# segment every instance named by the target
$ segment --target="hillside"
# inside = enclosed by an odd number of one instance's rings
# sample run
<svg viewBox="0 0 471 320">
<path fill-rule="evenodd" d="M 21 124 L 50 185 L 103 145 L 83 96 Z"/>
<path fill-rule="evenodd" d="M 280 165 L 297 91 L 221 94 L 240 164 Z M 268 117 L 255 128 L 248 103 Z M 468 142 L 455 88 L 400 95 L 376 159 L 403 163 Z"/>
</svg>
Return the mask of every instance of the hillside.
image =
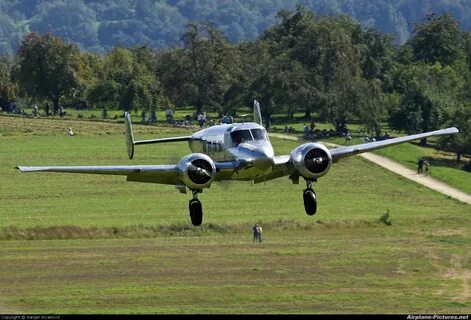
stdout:
<svg viewBox="0 0 471 320">
<path fill-rule="evenodd" d="M 11 53 L 15 51 L 22 34 L 32 31 L 43 33 L 50 32 L 65 39 L 78 43 L 82 49 L 98 52 L 103 52 L 117 45 L 129 46 L 147 44 L 155 48 L 164 48 L 179 44 L 185 25 L 191 21 L 208 21 L 217 25 L 231 42 L 240 42 L 254 39 L 275 22 L 277 12 L 282 9 L 293 10 L 297 3 L 290 0 L 120 0 L 57 0 L 53 1 L 35 0 L 0 0 L 0 53 Z M 374 26 L 384 33 L 394 34 L 398 43 L 403 43 L 408 39 L 415 23 L 421 20 L 426 13 L 434 12 L 438 14 L 449 12 L 459 21 L 463 30 L 471 30 L 471 2 L 464 0 L 404 0 L 400 1 L 382 0 L 301 0 L 297 2 L 311 9 L 318 15 L 329 15 L 346 14 L 368 26 Z"/>
</svg>

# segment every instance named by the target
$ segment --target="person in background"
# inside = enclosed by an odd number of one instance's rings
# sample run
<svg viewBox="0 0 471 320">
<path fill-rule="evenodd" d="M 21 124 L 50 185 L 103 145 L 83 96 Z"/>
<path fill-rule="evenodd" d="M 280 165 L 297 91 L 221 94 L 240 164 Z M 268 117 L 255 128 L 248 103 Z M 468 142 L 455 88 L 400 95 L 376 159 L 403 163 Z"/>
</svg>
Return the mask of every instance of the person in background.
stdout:
<svg viewBox="0 0 471 320">
<path fill-rule="evenodd" d="M 259 233 L 258 224 L 255 224 L 252 229 L 253 235 L 253 242 L 258 242 L 259 240 Z"/>
<path fill-rule="evenodd" d="M 198 113 L 197 117 L 197 121 L 199 125 L 200 128 L 202 128 L 204 124 L 203 121 L 203 115 L 202 113 Z"/>
<path fill-rule="evenodd" d="M 262 227 L 258 224 L 257 223 L 258 233 L 258 238 L 259 242 L 262 242 L 262 235 L 263 231 Z"/>
<path fill-rule="evenodd" d="M 345 142 L 348 143 L 352 140 L 352 138 L 350 132 L 351 131 L 347 131 L 347 133 L 345 135 Z"/>
<path fill-rule="evenodd" d="M 423 164 L 425 168 L 425 175 L 429 175 L 430 173 L 430 165 L 429 161 L 425 160 L 424 160 Z"/>
<path fill-rule="evenodd" d="M 423 170 L 424 159 L 421 157 L 418 161 L 418 166 L 417 173 L 420 174 L 424 171 Z"/>
<path fill-rule="evenodd" d="M 314 130 L 316 125 L 314 120 L 313 118 L 310 122 L 310 133 L 312 134 Z"/>
</svg>

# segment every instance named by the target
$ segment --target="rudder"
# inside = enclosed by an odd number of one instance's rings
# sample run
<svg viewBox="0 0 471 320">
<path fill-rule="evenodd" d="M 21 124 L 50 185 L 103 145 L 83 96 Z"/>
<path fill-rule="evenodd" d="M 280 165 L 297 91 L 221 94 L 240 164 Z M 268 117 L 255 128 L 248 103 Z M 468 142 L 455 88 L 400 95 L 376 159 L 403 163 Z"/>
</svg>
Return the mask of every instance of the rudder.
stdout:
<svg viewBox="0 0 471 320">
<path fill-rule="evenodd" d="M 134 154 L 134 139 L 132 127 L 131 118 L 129 113 L 125 112 L 126 133 L 126 142 L 128 155 L 129 159 L 132 159 Z"/>
</svg>

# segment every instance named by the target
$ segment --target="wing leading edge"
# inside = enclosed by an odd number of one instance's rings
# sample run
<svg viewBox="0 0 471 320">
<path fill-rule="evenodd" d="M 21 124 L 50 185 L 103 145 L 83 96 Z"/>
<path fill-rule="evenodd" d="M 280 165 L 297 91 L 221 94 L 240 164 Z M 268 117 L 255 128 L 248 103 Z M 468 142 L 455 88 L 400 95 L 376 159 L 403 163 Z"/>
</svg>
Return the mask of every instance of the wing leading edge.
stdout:
<svg viewBox="0 0 471 320">
<path fill-rule="evenodd" d="M 350 146 L 345 146 L 329 149 L 330 152 L 334 161 L 345 157 L 359 154 L 398 144 L 423 138 L 433 136 L 455 134 L 460 131 L 455 127 L 444 129 L 418 134 L 401 137 L 375 142 L 361 144 Z M 288 175 L 293 173 L 289 155 L 283 155 L 274 157 L 274 166 L 272 172 L 266 176 L 254 179 L 256 183 L 262 182 Z"/>
<path fill-rule="evenodd" d="M 127 181 L 140 182 L 175 185 L 181 184 L 181 172 L 176 165 L 117 165 L 115 166 L 21 166 L 15 167 L 22 172 L 50 172 L 71 173 L 94 174 L 119 175 L 127 176 Z M 230 179 L 235 170 L 240 167 L 240 163 L 236 162 L 215 162 L 217 170 L 215 180 Z"/>
<path fill-rule="evenodd" d="M 20 166 L 16 167 L 22 172 L 51 172 L 96 174 L 119 175 L 126 175 L 128 181 L 132 181 L 147 182 L 165 184 L 177 184 L 180 182 L 179 177 L 179 172 L 176 165 L 133 165 L 131 166 L 121 165 L 119 166 Z"/>
<path fill-rule="evenodd" d="M 341 158 L 375 150 L 394 145 L 406 142 L 433 136 L 446 135 L 459 133 L 459 131 L 455 126 L 450 128 L 442 129 L 434 131 L 412 135 L 379 141 L 361 144 L 350 146 L 345 146 L 332 149 L 329 150 L 331 153 L 333 160 L 336 160 Z"/>
</svg>

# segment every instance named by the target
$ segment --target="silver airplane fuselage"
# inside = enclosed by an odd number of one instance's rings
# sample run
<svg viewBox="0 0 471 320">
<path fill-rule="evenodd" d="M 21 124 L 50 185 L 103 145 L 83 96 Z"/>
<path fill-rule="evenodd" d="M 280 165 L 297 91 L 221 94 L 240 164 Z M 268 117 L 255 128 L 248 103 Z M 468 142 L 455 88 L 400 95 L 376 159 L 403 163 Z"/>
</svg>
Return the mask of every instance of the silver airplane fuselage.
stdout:
<svg viewBox="0 0 471 320">
<path fill-rule="evenodd" d="M 240 163 L 240 168 L 236 175 L 232 175 L 232 179 L 237 180 L 249 180 L 269 174 L 273 168 L 274 162 L 274 151 L 264 127 L 256 123 L 250 122 L 245 123 L 223 124 L 213 126 L 194 133 L 188 141 L 190 149 L 195 153 L 202 153 L 207 155 L 217 162 L 221 162 Z"/>
</svg>

